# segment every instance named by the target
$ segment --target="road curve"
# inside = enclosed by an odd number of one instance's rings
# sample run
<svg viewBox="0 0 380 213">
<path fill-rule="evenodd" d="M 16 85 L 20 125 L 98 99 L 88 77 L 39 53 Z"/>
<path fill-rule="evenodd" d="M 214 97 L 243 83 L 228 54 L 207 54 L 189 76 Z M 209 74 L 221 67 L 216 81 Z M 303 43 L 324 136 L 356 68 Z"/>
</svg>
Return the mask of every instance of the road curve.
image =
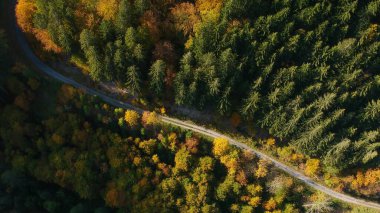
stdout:
<svg viewBox="0 0 380 213">
<path fill-rule="evenodd" d="M 287 173 L 291 176 L 298 179 L 315 190 L 321 191 L 335 198 L 349 203 L 358 205 L 379 210 L 380 212 L 380 204 L 360 199 L 341 193 L 337 192 L 322 185 L 316 182 L 310 178 L 288 166 L 261 152 L 231 138 L 212 130 L 207 129 L 203 127 L 187 123 L 177 119 L 171 118 L 167 116 L 160 116 L 161 120 L 165 123 L 195 132 L 213 138 L 224 138 L 228 139 L 229 143 L 241 149 L 248 150 L 261 158 L 271 162 L 278 168 Z M 33 52 L 27 42 L 23 34 L 16 23 L 14 13 L 11 13 L 12 17 L 10 18 L 17 42 L 25 58 L 35 66 L 39 70 L 59 81 L 73 86 L 84 91 L 88 94 L 97 96 L 107 103 L 116 107 L 127 109 L 131 109 L 136 111 L 142 113 L 144 110 L 132 105 L 110 97 L 103 93 L 91 88 L 89 88 L 77 82 L 72 79 L 62 75 L 41 61 Z M 12 10 L 14 10 L 17 0 L 12 0 Z"/>
</svg>

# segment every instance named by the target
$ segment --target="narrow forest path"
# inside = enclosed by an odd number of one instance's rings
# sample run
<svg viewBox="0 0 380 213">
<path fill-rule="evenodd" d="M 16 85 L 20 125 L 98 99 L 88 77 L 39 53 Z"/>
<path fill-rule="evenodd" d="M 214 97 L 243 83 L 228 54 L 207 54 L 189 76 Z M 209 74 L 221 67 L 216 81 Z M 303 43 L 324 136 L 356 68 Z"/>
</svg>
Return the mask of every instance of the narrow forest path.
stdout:
<svg viewBox="0 0 380 213">
<path fill-rule="evenodd" d="M 229 140 L 229 143 L 239 148 L 247 150 L 255 154 L 261 158 L 271 162 L 273 165 L 314 189 L 325 193 L 332 197 L 349 203 L 380 210 L 380 204 L 360 199 L 341 193 L 337 192 L 322 185 L 301 173 L 258 150 L 254 149 L 243 143 L 237 141 L 229 137 L 209 129 L 196 125 L 187 123 L 183 121 L 165 116 L 160 116 L 162 122 L 185 129 L 214 138 L 225 138 Z M 126 109 L 131 109 L 136 111 L 142 113 L 144 110 L 127 103 L 115 99 L 94 89 L 85 86 L 59 73 L 41 61 L 33 52 L 20 29 L 18 27 L 15 19 L 14 10 L 17 0 L 11 0 L 12 3 L 9 6 L 9 11 L 5 11 L 12 17 L 8 17 L 11 23 L 11 27 L 16 40 L 17 44 L 22 52 L 21 53 L 25 58 L 29 62 L 40 71 L 59 81 L 73 86 L 86 92 L 87 94 L 94 95 L 100 98 L 105 102 L 114 106 Z"/>
</svg>

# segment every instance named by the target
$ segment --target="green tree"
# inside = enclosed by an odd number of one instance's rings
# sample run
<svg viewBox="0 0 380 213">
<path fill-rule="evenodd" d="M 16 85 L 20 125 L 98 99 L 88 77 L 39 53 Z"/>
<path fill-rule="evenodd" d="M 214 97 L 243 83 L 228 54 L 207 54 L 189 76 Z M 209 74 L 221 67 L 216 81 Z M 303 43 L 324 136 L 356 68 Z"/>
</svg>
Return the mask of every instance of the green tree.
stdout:
<svg viewBox="0 0 380 213">
<path fill-rule="evenodd" d="M 149 74 L 150 80 L 150 87 L 153 92 L 157 95 L 162 95 L 162 94 L 164 87 L 165 76 L 166 66 L 165 62 L 161 60 L 158 60 L 151 66 Z"/>
<path fill-rule="evenodd" d="M 129 0 L 121 0 L 119 4 L 118 14 L 117 15 L 115 23 L 117 29 L 119 33 L 124 34 L 126 30 L 127 29 L 132 25 L 133 21 L 134 14 L 133 10 L 133 6 L 130 2 Z"/>
<path fill-rule="evenodd" d="M 247 99 L 246 99 L 242 109 L 242 113 L 247 116 L 253 116 L 253 115 L 258 109 L 260 101 L 260 94 L 257 92 L 252 92 Z"/>
<path fill-rule="evenodd" d="M 373 100 L 369 103 L 368 103 L 364 110 L 363 117 L 366 120 L 378 120 L 380 117 L 380 100 L 374 101 L 376 100 Z"/>
<path fill-rule="evenodd" d="M 104 73 L 104 65 L 102 62 L 102 58 L 98 51 L 92 46 L 90 46 L 88 50 L 85 52 L 90 68 L 90 75 L 94 80 L 99 81 L 103 79 Z"/>
<path fill-rule="evenodd" d="M 140 94 L 141 90 L 141 83 L 139 71 L 137 67 L 135 66 L 130 66 L 127 71 L 127 81 L 126 85 L 127 87 L 133 95 L 137 95 Z"/>
</svg>

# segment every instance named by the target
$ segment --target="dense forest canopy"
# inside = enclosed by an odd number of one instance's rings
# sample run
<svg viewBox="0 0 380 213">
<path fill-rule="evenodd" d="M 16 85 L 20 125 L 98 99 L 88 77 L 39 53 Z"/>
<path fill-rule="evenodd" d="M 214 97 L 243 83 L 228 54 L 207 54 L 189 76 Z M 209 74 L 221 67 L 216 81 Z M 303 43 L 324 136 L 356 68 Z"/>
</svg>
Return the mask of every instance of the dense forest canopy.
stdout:
<svg viewBox="0 0 380 213">
<path fill-rule="evenodd" d="M 347 1 L 286 0 L 263 1 L 259 0 L 206 0 L 186 1 L 164 0 L 159 1 L 147 0 L 52 0 L 47 2 L 43 0 L 20 0 L 17 8 L 18 20 L 21 27 L 39 40 L 47 51 L 69 55 L 81 59 L 87 64 L 92 78 L 97 81 L 110 80 L 124 84 L 134 95 L 155 94 L 160 98 L 172 100 L 174 104 L 213 109 L 224 116 L 238 111 L 246 120 L 252 120 L 275 136 L 286 141 L 308 155 L 322 158 L 324 163 L 333 171 L 340 171 L 354 167 L 379 165 L 380 133 L 379 127 L 380 111 L 380 6 L 380 0 Z"/>
<path fill-rule="evenodd" d="M 277 212 L 294 213 L 318 209 L 333 210 L 342 208 L 339 203 L 332 200 L 322 193 L 313 192 L 290 177 L 277 171 L 273 166 L 249 152 L 230 146 L 226 139 L 220 138 L 211 141 L 192 133 L 160 124 L 155 112 L 145 112 L 141 115 L 134 111 L 114 108 L 79 90 L 41 77 L 21 63 L 9 61 L 9 66 L 1 64 L 0 93 L 0 188 L 0 212 L 95 212 L 99 213 L 116 212 L 245 212 Z M 4 34 L 0 30 L 0 43 L 5 53 L 0 52 L 0 59 L 8 54 Z"/>
</svg>

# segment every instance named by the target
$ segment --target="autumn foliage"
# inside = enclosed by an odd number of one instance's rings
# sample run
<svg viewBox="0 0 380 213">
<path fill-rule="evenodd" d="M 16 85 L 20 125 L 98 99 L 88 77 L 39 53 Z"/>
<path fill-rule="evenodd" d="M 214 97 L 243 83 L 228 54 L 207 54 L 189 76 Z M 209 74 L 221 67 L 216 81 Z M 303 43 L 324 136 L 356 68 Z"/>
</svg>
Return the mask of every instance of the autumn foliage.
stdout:
<svg viewBox="0 0 380 213">
<path fill-rule="evenodd" d="M 33 15 L 36 9 L 35 0 L 19 0 L 16 6 L 16 12 L 17 22 L 18 24 L 24 32 L 29 32 L 30 34 L 33 30 Z"/>
<path fill-rule="evenodd" d="M 187 2 L 183 2 L 183 3 L 176 4 L 172 9 L 171 7 L 171 14 L 177 31 L 181 31 L 186 36 L 191 34 L 193 30 L 194 25 L 200 21 L 200 19 L 197 13 L 195 6 L 191 3 Z"/>
<path fill-rule="evenodd" d="M 148 126 L 153 126 L 158 124 L 159 120 L 159 118 L 156 112 L 151 112 L 145 111 L 142 116 L 142 121 L 143 125 Z"/>
<path fill-rule="evenodd" d="M 43 49 L 49 52 L 57 53 L 61 53 L 62 49 L 53 41 L 50 35 L 46 30 L 40 29 L 33 27 L 33 16 L 37 8 L 35 4 L 35 0 L 19 0 L 16 6 L 16 14 L 17 22 L 21 29 L 25 32 L 27 32 L 33 34 L 37 40 L 41 42 Z"/>
<path fill-rule="evenodd" d="M 202 110 L 206 109 L 222 116 L 230 115 L 230 125 L 243 129 L 264 129 L 256 138 L 263 138 L 252 143 L 261 146 L 270 154 L 276 155 L 283 161 L 299 168 L 310 177 L 324 176 L 327 186 L 370 197 L 379 196 L 379 176 L 377 165 L 379 157 L 379 130 L 380 108 L 377 65 L 379 61 L 379 0 L 357 1 L 322 1 L 203 0 L 184 1 L 162 0 L 18 0 L 16 9 L 17 23 L 27 35 L 28 40 L 42 53 L 60 60 L 72 55 L 70 61 L 96 81 L 111 81 L 126 88 L 133 98 L 151 100 Z M 253 180 L 269 178 L 270 166 L 261 161 L 252 165 L 222 139 L 217 139 L 208 147 L 196 137 L 185 137 L 177 132 L 160 132 L 159 145 L 154 145 L 147 135 L 159 132 L 159 114 L 146 112 L 141 116 L 132 112 L 120 113 L 117 122 L 103 112 L 89 116 L 100 109 L 110 110 L 100 104 L 94 109 L 89 105 L 82 106 L 81 112 L 99 122 L 94 128 L 104 125 L 141 136 L 128 139 L 108 136 L 100 137 L 102 146 L 108 141 L 135 145 L 133 152 L 119 147 L 123 152 L 110 151 L 114 156 L 100 170 L 120 169 L 124 163 L 141 169 L 136 176 L 147 173 L 143 166 L 157 169 L 158 176 L 140 178 L 134 190 L 143 193 L 151 178 L 159 184 L 161 176 L 170 177 L 177 153 L 177 174 L 193 172 L 187 179 L 198 180 L 181 186 L 190 195 L 185 198 L 172 201 L 184 211 L 196 211 L 213 212 L 215 205 L 193 195 L 206 194 L 218 187 L 218 200 L 225 202 L 241 196 L 244 206 L 234 204 L 223 210 L 232 209 L 237 212 L 251 212 L 268 202 L 266 198 L 244 192 L 236 185 L 247 186 Z M 95 141 L 90 130 L 74 131 L 71 136 L 62 126 L 55 125 L 54 118 L 43 128 L 22 127 L 27 121 L 12 123 L 16 133 L 1 132 L 1 136 L 8 137 L 17 142 L 17 146 L 26 147 L 23 139 L 30 139 L 39 132 L 54 125 L 57 130 L 46 136 L 46 142 L 56 148 L 63 146 L 71 139 L 80 147 L 88 140 Z M 206 180 L 212 183 L 213 177 L 197 175 L 199 171 L 192 171 L 199 163 L 197 159 L 207 147 L 211 156 L 217 160 L 216 167 L 222 167 L 227 175 L 220 187 L 205 185 Z M 18 84 L 10 82 L 13 97 L 8 100 L 15 108 L 23 113 L 30 112 L 35 108 L 34 100 L 45 98 L 39 94 L 34 96 L 28 91 L 21 91 Z M 75 98 L 79 93 L 69 86 L 63 86 L 57 98 L 57 111 L 68 112 L 71 106 L 81 106 L 81 101 Z M 72 162 L 67 159 L 54 162 L 60 170 L 55 173 L 61 186 L 67 184 L 69 171 L 62 171 L 62 162 Z M 123 168 L 114 188 L 120 189 L 124 187 L 131 168 Z M 89 196 L 91 187 L 83 182 L 77 191 L 83 197 Z M 276 208 L 267 208 L 273 211 L 283 207 L 284 194 L 272 196 L 277 204 Z M 86 157 L 82 156 L 76 167 L 88 177 L 83 161 Z M 25 88 L 40 92 L 38 83 L 30 82 Z M 19 156 L 13 163 L 20 166 L 27 163 L 24 156 Z M 109 188 L 111 200 L 118 200 L 118 192 Z M 141 155 L 130 156 L 124 153 L 141 153 L 150 156 L 147 160 Z M 38 147 L 41 151 L 49 149 L 42 145 L 40 139 Z M 162 145 L 171 153 L 162 154 Z M 241 120 L 247 120 L 250 127 L 246 128 Z M 25 137 L 20 137 L 22 131 L 28 133 Z M 287 207 L 289 211 L 294 209 L 292 204 Z M 69 153 L 66 157 L 80 155 Z M 148 165 L 148 161 L 153 161 L 155 165 Z M 102 191 L 106 197 L 108 188 Z M 30 166 L 28 170 L 39 170 Z M 114 206 L 119 202 L 108 202 Z M 137 200 L 136 196 L 127 199 Z M 168 200 L 175 195 L 168 195 Z"/>
<path fill-rule="evenodd" d="M 139 120 L 140 116 L 136 111 L 130 110 L 126 110 L 124 118 L 127 124 L 131 127 L 135 127 L 139 124 Z"/>
<path fill-rule="evenodd" d="M 346 178 L 348 184 L 350 184 L 350 188 L 356 191 L 358 191 L 368 196 L 372 196 L 372 195 L 376 194 L 376 188 L 380 187 L 380 168 L 377 168 L 373 169 L 369 169 L 365 171 L 358 170 L 355 176 Z"/>
<path fill-rule="evenodd" d="M 222 0 L 196 0 L 196 1 L 195 5 L 200 14 L 203 19 L 216 21 L 219 17 L 223 2 Z"/>
<path fill-rule="evenodd" d="M 267 202 L 263 203 L 265 204 L 263 205 L 265 210 L 270 211 L 275 209 L 276 207 L 276 200 L 275 202 L 274 198 L 270 198 Z"/>
<path fill-rule="evenodd" d="M 213 144 L 214 142 L 213 153 L 217 156 L 222 156 L 226 154 L 227 154 L 230 149 L 230 146 L 228 140 L 224 138 L 215 138 Z"/>
<path fill-rule="evenodd" d="M 52 40 L 49 34 L 46 30 L 34 29 L 33 32 L 36 38 L 36 39 L 40 41 L 44 49 L 45 50 L 49 52 L 57 53 L 61 53 L 62 52 L 62 48 L 61 48 L 55 43 Z"/>
<path fill-rule="evenodd" d="M 305 173 L 309 176 L 313 176 L 318 175 L 320 168 L 320 160 L 316 159 L 311 159 L 307 160 L 306 164 Z"/>
<path fill-rule="evenodd" d="M 265 177 L 268 173 L 268 162 L 264 161 L 266 160 L 261 159 L 258 164 L 258 167 L 256 171 L 255 170 L 255 175 L 257 178 L 261 178 Z"/>
<path fill-rule="evenodd" d="M 114 19 L 117 13 L 119 5 L 119 0 L 99 0 L 97 4 L 97 13 L 101 16 L 106 20 L 110 20 Z"/>
<path fill-rule="evenodd" d="M 126 205 L 126 198 L 127 200 L 126 194 L 124 191 L 117 189 L 115 185 L 113 184 L 112 183 L 109 187 L 108 191 L 106 193 L 105 197 L 105 201 L 107 204 L 108 205 L 112 207 L 118 207 L 118 208 L 122 207 Z"/>
<path fill-rule="evenodd" d="M 62 86 L 58 91 L 60 98 L 57 105 L 65 105 L 48 115 L 47 121 L 40 122 L 38 119 L 24 120 L 21 126 L 7 121 L 20 121 L 32 113 L 18 110 L 19 106 L 8 106 L 4 113 L 0 105 L 1 131 L 8 133 L 0 136 L 8 150 L 15 152 L 5 153 L 14 167 L 29 173 L 40 180 L 56 184 L 63 188 L 74 192 L 83 200 L 98 200 L 101 205 L 124 212 L 148 212 L 152 209 L 162 212 L 173 209 L 179 212 L 183 209 L 190 210 L 205 209 L 205 212 L 223 212 L 227 209 L 239 211 L 247 209 L 252 212 L 261 211 L 260 206 L 273 210 L 274 206 L 272 199 L 268 201 L 267 197 L 276 195 L 266 191 L 267 176 L 272 176 L 270 165 L 263 161 L 259 161 L 252 153 L 246 152 L 229 145 L 228 140 L 224 138 L 216 138 L 213 143 L 191 132 L 184 132 L 159 123 L 157 113 L 145 112 L 142 120 L 136 111 L 116 109 L 90 96 L 81 96 L 79 91 L 70 86 Z M 140 132 L 122 125 L 115 125 L 121 119 L 130 126 L 143 125 L 153 127 Z M 22 144 L 35 152 L 35 157 L 26 157 L 19 152 L 24 148 L 15 144 Z M 34 136 L 27 131 L 31 126 L 44 129 L 43 133 L 36 132 Z M 283 184 L 290 194 L 304 192 L 292 190 L 291 185 Z M 36 92 L 34 83 L 25 83 L 24 87 Z M 21 136 L 28 136 L 33 143 L 25 142 Z M 110 125 L 103 125 L 104 116 L 108 118 Z M 276 209 L 283 210 L 283 205 L 275 203 Z M 49 152 L 51 157 L 47 160 L 42 153 Z M 284 198 L 282 202 L 294 204 L 292 200 Z M 35 166 L 37 173 L 26 169 Z M 155 128 L 160 131 L 150 131 Z M 13 107 L 17 109 L 9 111 Z"/>
<path fill-rule="evenodd" d="M 144 28 L 148 29 L 149 33 L 154 40 L 158 40 L 159 37 L 160 39 L 161 33 L 161 28 L 160 30 L 161 24 L 161 23 L 159 19 L 159 14 L 156 13 L 158 12 L 151 10 L 147 10 L 140 19 L 141 24 Z"/>
</svg>

